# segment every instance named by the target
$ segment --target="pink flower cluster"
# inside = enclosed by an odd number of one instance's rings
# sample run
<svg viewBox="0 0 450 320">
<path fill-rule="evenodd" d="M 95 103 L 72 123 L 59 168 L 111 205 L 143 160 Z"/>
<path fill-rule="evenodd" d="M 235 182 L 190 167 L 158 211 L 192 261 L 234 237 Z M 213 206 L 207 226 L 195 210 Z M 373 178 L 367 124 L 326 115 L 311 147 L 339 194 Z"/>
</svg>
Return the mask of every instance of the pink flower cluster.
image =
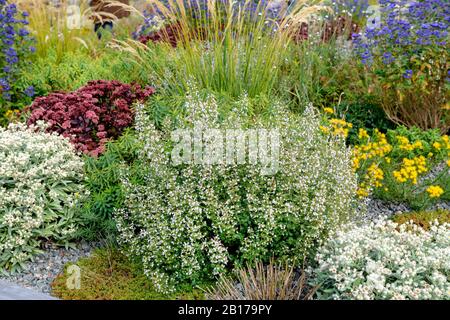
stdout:
<svg viewBox="0 0 450 320">
<path fill-rule="evenodd" d="M 75 145 L 76 149 L 92 156 L 97 156 L 104 152 L 106 142 L 120 136 L 125 128 L 129 127 L 133 122 L 133 115 L 132 104 L 138 101 L 143 102 L 156 91 L 151 87 L 142 88 L 136 84 L 124 84 L 118 81 L 96 80 L 77 90 L 69 93 L 57 92 L 44 97 L 37 98 L 29 108 L 31 114 L 27 122 L 29 126 L 39 120 L 43 120 L 49 124 L 48 131 L 58 133 L 68 138 Z"/>
</svg>

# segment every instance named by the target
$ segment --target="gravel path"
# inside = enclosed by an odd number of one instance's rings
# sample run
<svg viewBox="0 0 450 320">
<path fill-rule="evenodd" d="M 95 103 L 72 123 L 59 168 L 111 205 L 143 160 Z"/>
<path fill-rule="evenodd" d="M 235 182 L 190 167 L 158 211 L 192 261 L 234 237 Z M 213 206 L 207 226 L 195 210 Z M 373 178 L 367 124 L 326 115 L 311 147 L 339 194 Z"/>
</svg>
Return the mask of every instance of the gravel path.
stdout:
<svg viewBox="0 0 450 320">
<path fill-rule="evenodd" d="M 19 286 L 6 281 L 0 280 L 0 300 L 55 300 L 57 299 L 49 295 L 30 289 Z"/>
<path fill-rule="evenodd" d="M 386 217 L 388 218 L 394 216 L 392 215 L 413 211 L 410 207 L 405 204 L 398 203 L 400 204 L 384 202 L 382 200 L 374 199 L 366 199 L 367 212 L 364 216 L 364 219 L 371 220 L 375 220 L 382 217 Z M 435 205 L 431 208 L 426 210 L 437 210 L 439 209 L 450 210 L 450 202 L 440 202 Z"/>
<path fill-rule="evenodd" d="M 32 289 L 40 293 L 49 294 L 51 290 L 50 284 L 54 279 L 63 269 L 65 264 L 71 262 L 75 262 L 80 258 L 88 256 L 96 246 L 85 242 L 83 242 L 76 245 L 76 248 L 70 249 L 48 246 L 45 248 L 45 252 L 35 257 L 34 261 L 28 262 L 23 270 L 18 273 L 12 274 L 0 275 L 0 281 L 6 281 L 23 287 Z"/>
</svg>

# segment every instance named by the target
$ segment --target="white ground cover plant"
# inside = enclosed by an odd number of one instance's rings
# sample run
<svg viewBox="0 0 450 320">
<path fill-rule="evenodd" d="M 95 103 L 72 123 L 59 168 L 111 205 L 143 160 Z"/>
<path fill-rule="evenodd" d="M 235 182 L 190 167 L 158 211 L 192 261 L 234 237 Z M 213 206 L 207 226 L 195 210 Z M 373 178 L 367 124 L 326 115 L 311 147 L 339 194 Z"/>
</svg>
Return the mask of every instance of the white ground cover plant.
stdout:
<svg viewBox="0 0 450 320">
<path fill-rule="evenodd" d="M 28 128 L 22 124 L 10 124 L 8 128 L 0 128 L 0 269 L 8 269 L 13 271 L 23 266 L 24 262 L 32 258 L 38 252 L 42 241 L 48 239 L 58 244 L 67 245 L 76 230 L 77 221 L 75 212 L 77 204 L 85 193 L 83 185 L 83 161 L 76 153 L 68 140 L 56 134 L 51 134 L 43 132 L 45 125 L 41 123 L 37 126 Z"/>
<path fill-rule="evenodd" d="M 392 299 L 396 300 L 413 299 L 450 299 L 450 224 L 437 225 L 437 221 L 427 232 L 412 222 L 400 225 L 388 220 L 381 220 L 367 225 L 354 227 L 346 231 L 340 231 L 325 244 L 319 251 L 316 257 L 318 265 L 314 272 L 315 281 L 322 286 L 318 292 L 320 299 Z"/>
<path fill-rule="evenodd" d="M 351 168 L 349 150 L 342 141 L 336 141 L 320 133 L 319 118 L 313 109 L 309 108 L 302 117 L 288 117 L 281 112 L 268 121 L 252 122 L 251 127 L 265 126 L 280 129 L 281 143 L 279 159 L 279 170 L 274 175 L 261 175 L 261 165 L 253 164 L 214 165 L 192 164 L 173 165 L 170 159 L 171 146 L 169 130 L 156 130 L 142 111 L 142 107 L 137 107 L 136 127 L 145 146 L 141 153 L 142 177 L 125 176 L 123 182 L 128 194 L 125 208 L 116 211 L 115 217 L 120 235 L 119 240 L 131 253 L 142 260 L 145 272 L 153 281 L 155 287 L 162 291 L 169 291 L 182 282 L 194 283 L 219 276 L 236 267 L 257 261 L 269 261 L 272 256 L 293 263 L 306 257 L 338 226 L 353 217 L 356 180 Z M 188 97 L 186 105 L 186 127 L 200 123 L 211 128 L 245 128 L 248 115 L 240 116 L 248 109 L 248 102 L 244 97 L 225 118 L 213 97 L 202 99 L 194 94 Z M 273 110 L 283 110 L 278 104 Z"/>
</svg>

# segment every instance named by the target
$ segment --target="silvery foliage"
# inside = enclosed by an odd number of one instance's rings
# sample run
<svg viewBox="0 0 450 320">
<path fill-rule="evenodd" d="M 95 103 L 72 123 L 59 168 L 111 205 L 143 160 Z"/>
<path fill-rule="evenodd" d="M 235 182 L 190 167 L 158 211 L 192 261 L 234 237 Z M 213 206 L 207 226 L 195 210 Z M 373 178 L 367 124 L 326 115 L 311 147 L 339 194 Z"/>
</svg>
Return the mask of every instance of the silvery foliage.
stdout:
<svg viewBox="0 0 450 320">
<path fill-rule="evenodd" d="M 450 290 L 450 224 L 437 225 L 437 221 L 428 232 L 424 230 L 411 222 L 400 226 L 390 220 L 382 219 L 367 225 L 359 226 L 340 231 L 325 244 L 319 251 L 316 257 L 318 265 L 314 272 L 316 284 L 320 284 L 319 297 L 325 299 L 358 299 L 367 300 L 378 299 L 382 300 L 387 299 L 403 300 L 408 299 L 448 299 Z"/>
<path fill-rule="evenodd" d="M 208 165 L 200 164 L 190 164 L 172 165 L 170 157 L 173 145 L 170 141 L 170 129 L 156 130 L 149 118 L 145 116 L 142 105 L 137 107 L 136 128 L 145 147 L 141 151 L 142 179 L 124 175 L 123 183 L 128 193 L 125 208 L 114 213 L 120 235 L 118 240 L 134 255 L 142 259 L 146 275 L 151 278 L 156 288 L 161 291 L 170 291 L 183 281 L 192 283 L 207 278 L 214 278 L 235 267 L 257 260 L 267 261 L 272 256 L 295 263 L 309 255 L 327 236 L 334 229 L 354 215 L 354 196 L 357 184 L 356 178 L 351 169 L 350 154 L 344 143 L 322 135 L 319 129 L 319 116 L 310 106 L 302 117 L 287 116 L 281 105 L 275 105 L 270 119 L 249 121 L 249 100 L 244 96 L 224 117 L 214 97 L 201 98 L 196 93 L 188 95 L 185 110 L 187 115 L 177 128 L 202 124 L 210 128 L 276 128 L 280 130 L 281 141 L 279 170 L 273 175 L 261 175 L 261 164 Z"/>
<path fill-rule="evenodd" d="M 83 161 L 76 153 L 68 140 L 60 136 L 43 132 L 45 126 L 43 123 L 28 128 L 22 124 L 10 124 L 8 128 L 0 128 L 0 269 L 6 269 L 15 270 L 22 266 L 24 262 L 32 258 L 38 252 L 43 239 L 50 239 L 54 242 L 61 244 L 67 244 L 76 230 L 75 207 L 85 193 L 83 185 Z"/>
</svg>

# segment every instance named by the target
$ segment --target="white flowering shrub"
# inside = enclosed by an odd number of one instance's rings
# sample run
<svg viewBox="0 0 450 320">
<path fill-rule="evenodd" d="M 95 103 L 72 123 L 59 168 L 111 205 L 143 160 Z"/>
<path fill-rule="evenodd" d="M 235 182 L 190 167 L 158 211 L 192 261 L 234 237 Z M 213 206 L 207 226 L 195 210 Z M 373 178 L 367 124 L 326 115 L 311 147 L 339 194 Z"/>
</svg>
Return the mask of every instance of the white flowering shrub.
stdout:
<svg viewBox="0 0 450 320">
<path fill-rule="evenodd" d="M 24 262 L 38 252 L 42 240 L 48 239 L 58 244 L 67 244 L 76 230 L 76 217 L 75 212 L 77 201 L 84 193 L 83 182 L 83 160 L 76 155 L 72 146 L 68 140 L 60 136 L 43 132 L 44 125 L 40 122 L 39 127 L 32 127 L 28 128 L 22 124 L 10 124 L 8 128 L 0 128 L 0 269 L 16 270 L 21 267 Z"/>
<path fill-rule="evenodd" d="M 333 141 L 321 134 L 317 115 L 311 108 L 301 117 L 289 119 L 282 114 L 272 116 L 269 120 L 256 120 L 250 124 L 255 127 L 278 128 L 280 133 L 279 169 L 275 174 L 263 175 L 260 164 L 173 164 L 170 155 L 174 145 L 170 141 L 170 130 L 156 130 L 142 111 L 142 107 L 137 108 L 136 127 L 145 146 L 141 153 L 142 177 L 127 176 L 123 182 L 128 194 L 125 208 L 117 211 L 115 217 L 120 235 L 120 242 L 126 246 L 130 253 L 142 259 L 146 273 L 161 291 L 169 290 L 182 282 L 195 282 L 216 277 L 233 268 L 257 261 L 269 261 L 272 256 L 279 259 L 293 261 L 307 256 L 338 226 L 352 216 L 356 179 L 351 168 L 349 151 L 342 141 Z M 216 128 L 245 128 L 249 126 L 248 116 L 242 116 L 249 104 L 244 97 L 225 118 L 213 97 L 202 99 L 194 95 L 189 97 L 185 106 L 187 117 L 181 126 L 201 125 Z"/>
<path fill-rule="evenodd" d="M 393 299 L 397 300 L 410 299 L 450 299 L 450 224 L 434 224 L 428 232 L 412 223 L 399 225 L 391 221 L 381 220 L 364 226 L 355 227 L 345 231 L 339 231 L 336 236 L 331 238 L 318 252 L 316 258 L 318 265 L 314 271 L 315 283 L 320 285 L 318 296 L 323 299 Z"/>
</svg>

